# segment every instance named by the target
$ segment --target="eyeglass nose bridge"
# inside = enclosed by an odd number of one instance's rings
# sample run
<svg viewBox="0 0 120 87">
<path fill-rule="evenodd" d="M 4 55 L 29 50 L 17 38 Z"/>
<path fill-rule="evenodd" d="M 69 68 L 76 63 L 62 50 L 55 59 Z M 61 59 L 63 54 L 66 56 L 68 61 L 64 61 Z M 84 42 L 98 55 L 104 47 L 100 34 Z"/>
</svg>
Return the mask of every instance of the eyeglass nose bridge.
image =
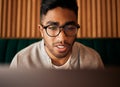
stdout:
<svg viewBox="0 0 120 87">
<path fill-rule="evenodd" d="M 61 27 L 57 27 L 59 28 L 59 31 L 58 36 L 63 30 L 63 32 L 67 37 L 67 34 L 64 29 L 64 26 L 59 26 Z"/>
</svg>

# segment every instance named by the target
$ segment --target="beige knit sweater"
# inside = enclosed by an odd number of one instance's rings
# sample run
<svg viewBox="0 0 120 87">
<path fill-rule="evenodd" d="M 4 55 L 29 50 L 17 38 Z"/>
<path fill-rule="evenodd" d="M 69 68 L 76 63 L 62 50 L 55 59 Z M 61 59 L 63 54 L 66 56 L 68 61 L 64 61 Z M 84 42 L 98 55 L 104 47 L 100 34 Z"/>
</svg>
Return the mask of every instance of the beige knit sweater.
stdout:
<svg viewBox="0 0 120 87">
<path fill-rule="evenodd" d="M 46 52 L 44 48 L 44 40 L 34 43 L 27 47 L 22 50 L 16 54 L 12 61 L 10 65 L 10 68 L 29 68 L 27 69 L 32 68 L 40 68 L 53 69 L 53 65 L 50 58 L 49 57 Z M 103 68 L 104 66 L 100 57 L 98 53 L 94 50 L 80 43 L 76 42 L 75 42 L 73 46 L 72 53 L 70 59 L 68 59 L 68 61 L 63 65 L 59 67 L 63 67 L 59 69 L 87 69 L 85 68 L 89 69 L 92 69 Z"/>
</svg>

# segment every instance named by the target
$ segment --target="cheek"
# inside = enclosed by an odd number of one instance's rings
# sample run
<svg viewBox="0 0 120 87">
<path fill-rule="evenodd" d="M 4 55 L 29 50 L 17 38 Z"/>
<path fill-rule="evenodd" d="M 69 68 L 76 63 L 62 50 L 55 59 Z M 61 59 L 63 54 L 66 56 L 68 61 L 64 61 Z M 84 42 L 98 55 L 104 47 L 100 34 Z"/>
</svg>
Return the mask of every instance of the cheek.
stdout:
<svg viewBox="0 0 120 87">
<path fill-rule="evenodd" d="M 44 38 L 44 41 L 45 45 L 47 48 L 47 49 L 51 50 L 49 49 L 53 49 L 54 45 L 53 47 L 53 43 L 54 43 L 52 39 L 48 38 Z"/>
<path fill-rule="evenodd" d="M 43 30 L 42 34 L 44 39 L 48 39 L 49 41 L 49 38 L 45 30 Z"/>
<path fill-rule="evenodd" d="M 76 36 L 72 37 L 70 37 L 66 40 L 70 43 L 73 43 L 75 41 L 76 37 Z"/>
<path fill-rule="evenodd" d="M 46 32 L 43 33 L 43 38 L 45 42 L 45 45 L 50 46 L 51 46 L 54 41 L 54 39 L 50 37 L 46 34 Z"/>
</svg>

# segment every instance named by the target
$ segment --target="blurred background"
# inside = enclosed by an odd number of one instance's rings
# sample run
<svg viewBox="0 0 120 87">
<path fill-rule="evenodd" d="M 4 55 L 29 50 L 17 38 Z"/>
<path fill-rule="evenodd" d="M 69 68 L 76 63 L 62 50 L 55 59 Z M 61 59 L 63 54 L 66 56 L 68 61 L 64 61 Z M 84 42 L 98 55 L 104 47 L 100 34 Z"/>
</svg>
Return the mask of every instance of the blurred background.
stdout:
<svg viewBox="0 0 120 87">
<path fill-rule="evenodd" d="M 78 32 L 78 38 L 119 38 L 120 36 L 120 0 L 77 0 L 78 2 L 79 9 L 78 16 L 78 22 L 81 26 L 81 27 Z M 39 31 L 37 27 L 40 22 L 40 6 L 41 0 L 0 0 L 0 38 L 40 38 L 41 36 Z"/>
</svg>

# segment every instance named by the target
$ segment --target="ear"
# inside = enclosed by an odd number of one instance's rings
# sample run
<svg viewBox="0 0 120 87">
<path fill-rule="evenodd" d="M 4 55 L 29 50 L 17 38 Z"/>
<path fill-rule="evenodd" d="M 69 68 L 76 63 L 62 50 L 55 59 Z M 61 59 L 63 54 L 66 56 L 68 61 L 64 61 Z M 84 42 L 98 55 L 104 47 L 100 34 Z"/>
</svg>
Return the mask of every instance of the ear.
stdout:
<svg viewBox="0 0 120 87">
<path fill-rule="evenodd" d="M 43 36 L 43 27 L 40 25 L 38 25 L 38 30 L 40 31 L 42 38 Z"/>
</svg>

